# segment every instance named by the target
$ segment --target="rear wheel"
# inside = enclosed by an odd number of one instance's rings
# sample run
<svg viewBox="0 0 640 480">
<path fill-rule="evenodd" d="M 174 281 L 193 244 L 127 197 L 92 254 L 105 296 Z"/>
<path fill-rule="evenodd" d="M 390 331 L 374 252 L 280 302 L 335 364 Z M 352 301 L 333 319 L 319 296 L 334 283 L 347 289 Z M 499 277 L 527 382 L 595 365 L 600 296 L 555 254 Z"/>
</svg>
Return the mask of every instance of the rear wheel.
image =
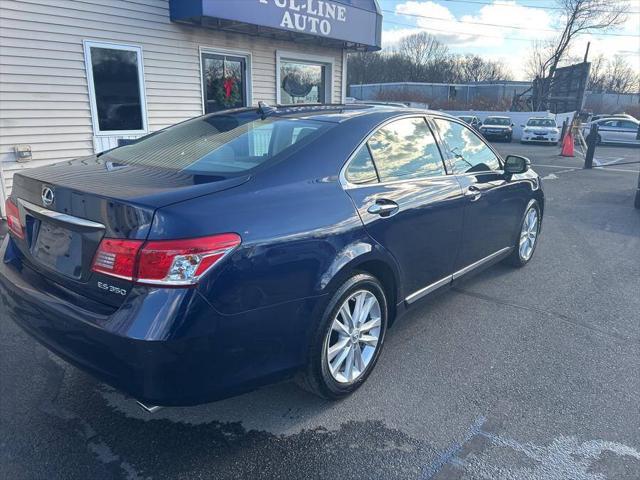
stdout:
<svg viewBox="0 0 640 480">
<path fill-rule="evenodd" d="M 379 281 L 369 274 L 357 273 L 347 280 L 334 295 L 326 308 L 312 341 L 306 368 L 299 382 L 302 387 L 315 394 L 327 399 L 338 399 L 348 395 L 361 386 L 374 368 L 382 348 L 387 325 L 388 308 L 385 293 Z"/>
<path fill-rule="evenodd" d="M 636 191 L 635 201 L 634 205 L 636 209 L 640 209 L 640 189 Z"/>
<path fill-rule="evenodd" d="M 522 267 L 528 263 L 532 258 L 536 248 L 541 224 L 540 210 L 537 202 L 532 201 L 529 205 L 524 214 L 519 235 L 511 255 L 507 259 L 508 263 L 517 267 Z"/>
</svg>

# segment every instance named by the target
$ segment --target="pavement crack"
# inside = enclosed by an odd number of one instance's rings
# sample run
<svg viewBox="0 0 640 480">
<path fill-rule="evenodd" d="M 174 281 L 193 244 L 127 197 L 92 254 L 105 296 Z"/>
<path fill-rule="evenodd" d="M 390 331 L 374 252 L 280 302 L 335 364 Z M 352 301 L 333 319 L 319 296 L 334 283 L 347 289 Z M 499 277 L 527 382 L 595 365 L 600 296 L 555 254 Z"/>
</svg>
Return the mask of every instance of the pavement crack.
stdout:
<svg viewBox="0 0 640 480">
<path fill-rule="evenodd" d="M 640 338 L 632 336 L 625 336 L 614 332 L 610 332 L 588 324 L 561 313 L 549 310 L 528 305 L 523 305 L 503 300 L 496 297 L 474 292 L 457 287 L 451 289 L 458 293 L 490 302 L 540 314 L 549 317 L 553 317 L 569 324 L 590 330 L 597 333 L 625 342 L 640 343 Z"/>
</svg>

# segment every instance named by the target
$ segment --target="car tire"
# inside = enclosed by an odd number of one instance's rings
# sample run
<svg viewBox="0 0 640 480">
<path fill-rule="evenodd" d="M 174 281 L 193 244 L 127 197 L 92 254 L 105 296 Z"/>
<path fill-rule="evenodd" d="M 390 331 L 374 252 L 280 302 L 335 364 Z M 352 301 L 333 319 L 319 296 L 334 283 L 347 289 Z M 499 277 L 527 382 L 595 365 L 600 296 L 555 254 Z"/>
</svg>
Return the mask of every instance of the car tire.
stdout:
<svg viewBox="0 0 640 480">
<path fill-rule="evenodd" d="M 366 273 L 357 272 L 345 281 L 332 296 L 323 313 L 309 345 L 306 366 L 296 380 L 299 386 L 308 391 L 325 399 L 336 400 L 349 395 L 359 388 L 366 380 L 375 366 L 382 350 L 387 327 L 388 313 L 388 306 L 384 289 L 376 278 Z M 347 324 L 341 310 L 346 306 L 355 314 L 358 296 L 363 294 L 366 302 L 374 298 L 377 303 L 378 311 L 375 305 L 371 309 L 373 313 L 359 325 L 375 324 L 375 317 L 379 312 L 379 327 L 362 332 L 362 338 L 370 342 L 373 337 L 378 337 L 374 350 L 367 350 L 370 346 L 360 340 L 360 333 L 355 334 L 353 329 L 350 336 L 334 327 L 334 321 Z M 337 365 L 346 348 L 340 349 L 331 362 L 330 358 L 332 346 L 336 350 L 340 343 L 348 339 L 346 345 L 350 347 L 350 352 L 343 360 L 343 364 Z M 357 351 L 361 352 L 359 366 L 356 355 Z M 348 362 L 352 362 L 352 370 L 348 372 Z M 366 366 L 363 367 L 366 353 Z M 350 373 L 354 378 L 349 378 Z"/>
<path fill-rule="evenodd" d="M 640 209 L 640 190 L 637 190 L 636 192 L 634 205 L 636 209 Z"/>
<path fill-rule="evenodd" d="M 506 142 L 509 143 L 513 142 L 512 141 L 512 136 L 510 136 L 506 138 Z"/>
<path fill-rule="evenodd" d="M 523 267 L 529 263 L 533 257 L 538 243 L 541 224 L 541 212 L 537 200 L 533 200 L 527 205 L 520 223 L 520 228 L 516 238 L 515 244 L 511 253 L 506 259 L 507 263 L 517 268 Z M 523 236 L 527 231 L 527 239 L 531 240 L 531 234 L 534 234 L 532 243 L 529 241 L 529 248 L 523 245 Z M 534 210 L 536 222 L 534 229 L 531 225 L 531 218 L 529 215 Z"/>
</svg>

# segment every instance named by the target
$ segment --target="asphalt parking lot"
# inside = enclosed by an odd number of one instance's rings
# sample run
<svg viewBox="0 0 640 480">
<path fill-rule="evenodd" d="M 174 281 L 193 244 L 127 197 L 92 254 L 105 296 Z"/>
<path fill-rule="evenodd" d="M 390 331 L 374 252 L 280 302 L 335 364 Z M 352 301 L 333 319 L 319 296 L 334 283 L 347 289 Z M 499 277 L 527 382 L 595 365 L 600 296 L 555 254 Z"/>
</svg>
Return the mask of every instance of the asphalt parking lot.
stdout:
<svg viewBox="0 0 640 480">
<path fill-rule="evenodd" d="M 638 176 L 640 149 L 601 146 L 595 157 L 604 168 L 583 171 L 581 158 L 558 158 L 559 147 L 512 144 L 496 144 L 501 152 L 528 155 L 543 178 L 547 204 L 541 240 L 533 262 L 520 271 L 498 264 L 413 310 L 390 330 L 382 357 L 370 380 L 353 396 L 336 404 L 322 401 L 286 383 L 227 400 L 192 408 L 169 408 L 146 415 L 129 399 L 54 357 L 6 319 L 0 320 L 0 476 L 9 479 L 212 479 L 265 478 L 566 480 L 639 479 L 640 471 L 640 212 L 632 207 Z"/>
</svg>

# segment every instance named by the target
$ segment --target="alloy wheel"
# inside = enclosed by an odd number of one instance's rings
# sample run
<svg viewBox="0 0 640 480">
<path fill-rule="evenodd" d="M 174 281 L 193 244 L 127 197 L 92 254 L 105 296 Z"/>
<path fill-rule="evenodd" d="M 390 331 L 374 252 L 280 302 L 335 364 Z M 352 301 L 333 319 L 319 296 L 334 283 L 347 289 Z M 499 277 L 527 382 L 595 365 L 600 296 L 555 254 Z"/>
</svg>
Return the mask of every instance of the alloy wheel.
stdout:
<svg viewBox="0 0 640 480">
<path fill-rule="evenodd" d="M 533 253 L 538 234 L 538 226 L 539 222 L 537 209 L 535 207 L 531 207 L 527 212 L 524 219 L 519 242 L 519 254 L 522 260 L 527 261 L 530 259 Z"/>
<path fill-rule="evenodd" d="M 373 293 L 367 290 L 358 290 L 348 297 L 340 307 L 326 336 L 326 360 L 332 377 L 339 383 L 351 383 L 358 379 L 365 371 L 373 359 L 381 339 L 381 311 L 379 301 Z"/>
</svg>

